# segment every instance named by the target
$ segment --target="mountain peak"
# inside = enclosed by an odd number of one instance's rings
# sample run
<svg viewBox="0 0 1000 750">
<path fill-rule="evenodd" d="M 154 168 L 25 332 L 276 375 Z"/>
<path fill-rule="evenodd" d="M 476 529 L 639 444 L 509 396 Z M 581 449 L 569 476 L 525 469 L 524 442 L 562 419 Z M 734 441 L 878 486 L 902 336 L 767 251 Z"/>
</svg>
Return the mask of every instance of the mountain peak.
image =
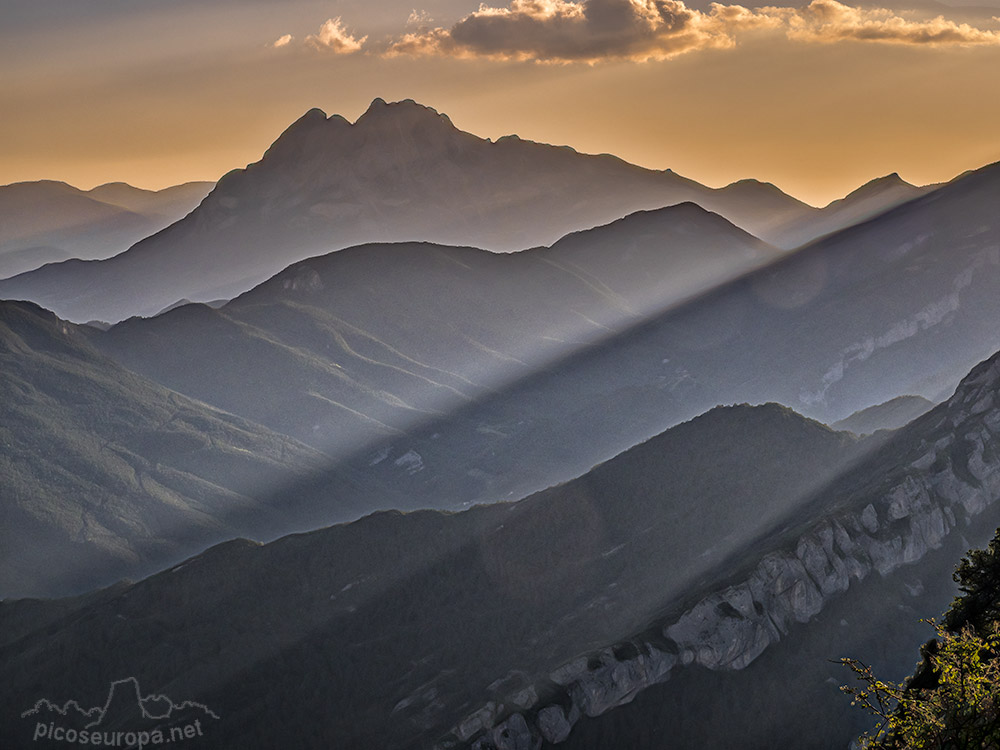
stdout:
<svg viewBox="0 0 1000 750">
<path fill-rule="evenodd" d="M 780 190 L 777 186 L 772 183 L 763 181 L 753 178 L 743 178 L 727 185 L 722 189 L 741 190 L 754 190 L 762 188 L 766 189 L 772 192 L 779 192 Z"/>
<path fill-rule="evenodd" d="M 80 193 L 79 189 L 63 181 L 45 179 L 41 180 L 16 182 L 1 186 L 5 190 L 32 193 L 50 192 L 73 193 Z"/>
<path fill-rule="evenodd" d="M 122 181 L 113 181 L 111 182 L 103 183 L 86 192 L 93 192 L 98 190 L 111 189 L 138 189 L 126 182 Z"/>
<path fill-rule="evenodd" d="M 890 191 L 916 195 L 920 193 L 921 189 L 903 180 L 896 171 L 887 175 L 873 179 L 861 186 L 838 201 L 834 201 L 831 205 L 853 200 L 864 199 L 882 194 Z"/>
<path fill-rule="evenodd" d="M 876 178 L 863 185 L 861 189 L 868 187 L 876 187 L 886 188 L 899 186 L 912 187 L 916 187 L 902 179 L 898 172 L 892 172 L 891 174 Z"/>
<path fill-rule="evenodd" d="M 315 148 L 317 139 L 325 139 L 331 130 L 332 125 L 347 123 L 339 116 L 328 117 L 322 109 L 316 108 L 311 108 L 284 130 L 265 153 L 264 160 L 270 160 L 280 161 L 296 155 L 303 156 Z"/>
<path fill-rule="evenodd" d="M 447 124 L 451 128 L 455 128 L 449 117 L 430 107 L 418 103 L 412 99 L 407 99 L 390 103 L 377 96 L 371 103 L 365 113 L 355 122 L 356 126 L 365 126 L 387 122 L 411 127 L 416 123 L 434 121 Z"/>
<path fill-rule="evenodd" d="M 298 138 L 304 134 L 312 132 L 326 124 L 328 118 L 325 112 L 318 108 L 311 108 L 304 114 L 289 125 L 281 134 L 271 147 L 281 142 Z"/>
<path fill-rule="evenodd" d="M 285 130 L 283 135 L 299 130 L 310 129 L 326 122 L 328 118 L 326 113 L 321 109 L 315 107 L 308 110 L 306 113 L 296 120 Z"/>
</svg>

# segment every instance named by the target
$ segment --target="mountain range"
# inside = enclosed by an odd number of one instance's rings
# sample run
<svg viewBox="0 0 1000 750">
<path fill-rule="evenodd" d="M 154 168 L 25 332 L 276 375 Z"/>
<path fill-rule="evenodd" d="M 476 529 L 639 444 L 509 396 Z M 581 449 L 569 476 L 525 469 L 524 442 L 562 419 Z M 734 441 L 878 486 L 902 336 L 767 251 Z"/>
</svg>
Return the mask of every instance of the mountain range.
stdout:
<svg viewBox="0 0 1000 750">
<path fill-rule="evenodd" d="M 11 415 L 20 445 L 49 445 L 40 464 L 14 471 L 49 510 L 17 511 L 9 526 L 12 539 L 39 540 L 27 560 L 72 534 L 87 548 L 72 547 L 49 586 L 33 563 L 13 571 L 6 593 L 66 593 L 149 571 L 238 531 L 258 538 L 349 520 L 378 509 L 461 508 L 480 502 L 515 499 L 578 476 L 599 462 L 720 403 L 786 402 L 827 423 L 907 393 L 940 400 L 969 366 L 1000 346 L 991 318 L 998 311 L 996 200 L 1000 184 L 992 165 L 790 254 L 783 254 L 692 203 L 637 213 L 595 229 L 570 234 L 550 247 L 505 254 L 422 243 L 370 244 L 300 261 L 222 308 L 185 304 L 149 320 L 132 319 L 106 331 L 50 319 L 49 336 L 73 338 L 77 359 L 59 370 L 20 345 L 5 376 L 13 388 L 16 368 L 34 364 L 22 383 L 65 375 L 68 381 Z M 79 487 L 100 487 L 89 476 L 115 477 L 121 468 L 105 453 L 66 444 L 57 424 L 90 425 L 101 402 L 142 404 L 179 395 L 238 417 L 244 430 L 265 442 L 276 440 L 320 452 L 293 473 L 310 487 L 302 503 L 283 506 L 281 521 L 212 525 L 192 515 L 178 517 L 160 552 L 136 552 L 138 540 L 158 536 L 138 508 L 149 508 L 150 499 L 124 501 L 132 521 L 112 532 L 79 537 L 87 512 L 70 511 Z M 186 453 L 162 462 L 142 451 L 188 439 L 199 460 L 228 461 L 226 448 L 198 434 L 170 435 L 173 422 L 138 420 L 135 433 L 111 434 L 146 467 L 191 459 Z M 62 581 L 76 554 L 89 556 L 99 549 L 104 562 L 77 566 L 81 575 Z M 112 395 L 107 382 L 142 383 L 141 392 Z M 242 495 L 232 474 L 204 481 Z M 87 457 L 67 470 L 63 455 Z M 268 493 L 256 492 L 251 502 L 270 504 Z M 62 461 L 58 472 L 38 469 Z M 77 394 L 95 393 L 90 405 Z"/>
<path fill-rule="evenodd" d="M 282 133 L 258 162 L 225 175 L 193 213 L 111 259 L 90 262 L 66 261 L 0 283 L 0 297 L 31 300 L 69 320 L 115 322 L 133 315 L 152 315 L 181 299 L 200 301 L 233 298 L 303 258 L 368 242 L 425 241 L 505 252 L 550 244 L 568 233 L 612 222 L 631 213 L 692 201 L 773 245 L 787 247 L 891 207 L 916 194 L 893 179 L 878 181 L 828 210 L 815 209 L 784 194 L 773 185 L 746 180 L 713 190 L 668 171 L 645 170 L 608 155 L 595 156 L 506 136 L 494 142 L 458 130 L 446 116 L 410 100 L 389 104 L 378 98 L 355 123 L 312 109 Z"/>
<path fill-rule="evenodd" d="M 509 254 L 422 244 L 367 245 L 300 262 L 220 309 L 188 304 L 149 320 L 134 319 L 105 331 L 51 319 L 50 334 L 68 330 L 91 363 L 81 371 L 98 386 L 75 383 L 22 408 L 18 442 L 47 448 L 24 487 L 53 506 L 41 532 L 21 509 L 8 525 L 12 540 L 38 540 L 24 561 L 80 530 L 80 521 L 65 521 L 78 486 L 101 487 L 87 477 L 118 475 L 107 454 L 67 447 L 57 424 L 89 425 L 101 401 L 146 403 L 157 386 L 163 402 L 175 392 L 241 418 L 244 429 L 267 440 L 289 440 L 321 452 L 297 476 L 310 485 L 307 502 L 283 506 L 281 521 L 208 526 L 196 516 L 179 516 L 159 553 L 136 552 L 137 539 L 158 536 L 134 503 L 130 523 L 111 534 L 113 545 L 85 537 L 43 581 L 39 564 L 12 569 L 7 594 L 68 593 L 154 569 L 239 530 L 258 538 L 353 519 L 378 509 L 451 508 L 520 497 L 584 473 L 593 465 L 719 403 L 787 402 L 826 422 L 907 393 L 939 400 L 965 368 L 1000 345 L 990 317 L 998 313 L 996 167 L 987 167 L 868 221 L 785 256 L 692 203 L 636 214 L 603 227 L 570 235 L 550 247 Z M 155 421 L 119 439 L 123 451 L 184 440 L 206 446 L 204 435 L 175 436 Z M 134 382 L 133 372 L 146 378 L 141 394 L 111 395 L 107 381 Z M 78 565 L 79 577 L 63 580 L 77 554 L 89 558 L 99 548 L 103 563 Z M 67 454 L 88 458 L 56 472 L 39 470 Z M 26 383 L 59 373 L 39 359 Z M 30 360 L 21 352 L 12 356 L 7 380 Z M 89 407 L 77 393 L 98 393 Z M 57 419 L 22 418 L 50 411 Z"/>
<path fill-rule="evenodd" d="M 289 434 L 333 455 L 407 433 L 413 426 L 463 407 L 545 367 L 547 363 L 621 332 L 647 316 L 778 256 L 774 249 L 691 203 L 633 215 L 603 227 L 570 235 L 551 246 L 512 254 L 497 254 L 475 249 L 411 243 L 359 246 L 300 262 L 216 311 L 204 305 L 187 305 L 151 319 L 132 319 L 89 338 L 109 356 L 171 388 Z"/>
<path fill-rule="evenodd" d="M 220 713 L 226 730 L 219 747 L 272 747 L 278 741 L 357 748 L 494 748 L 555 746 L 592 747 L 624 705 L 637 701 L 648 710 L 644 725 L 703 746 L 725 746 L 762 709 L 758 690 L 804 718 L 791 720 L 803 748 L 846 744 L 854 728 L 826 723 L 846 701 L 818 675 L 795 674 L 773 658 L 767 664 L 805 686 L 811 705 L 782 681 L 728 679 L 716 696 L 717 671 L 741 672 L 772 651 L 788 654 L 813 628 L 832 638 L 821 643 L 831 659 L 847 641 L 874 649 L 888 626 L 904 634 L 875 660 L 904 670 L 920 637 L 914 607 L 944 607 L 953 589 L 934 552 L 980 540 L 1000 514 L 993 502 L 1000 472 L 995 443 L 1000 354 L 974 369 L 950 400 L 887 439 L 860 441 L 774 405 L 720 408 L 638 446 L 575 480 L 516 503 L 481 506 L 460 514 L 382 512 L 353 523 L 264 544 L 231 541 L 137 584 L 120 586 L 67 602 L 3 602 L 0 611 L 8 637 L 0 647 L 0 660 L 16 695 L 29 696 L 57 684 L 69 695 L 91 694 L 138 660 L 157 689 L 194 696 Z M 67 674 L 60 654 L 77 652 L 86 643 L 95 667 Z M 700 716 L 726 703 L 738 723 L 687 720 L 686 707 Z M 844 627 L 821 616 L 827 608 L 875 624 Z M 642 698 L 647 690 L 671 699 L 657 711 Z M 31 730 L 5 715 L 8 737 Z M 634 747 L 657 747 L 648 733 Z"/>
<path fill-rule="evenodd" d="M 138 584 L 80 599 L 40 638 L 21 617 L 32 609 L 15 602 L 0 605 L 5 631 L 29 633 L 0 648 L 0 663 L 40 685 L 53 680 L 40 647 L 73 650 L 72 639 L 105 631 L 107 619 L 120 621 L 114 648 L 97 658 L 103 667 L 89 676 L 75 675 L 58 683 L 68 695 L 91 694 L 106 678 L 142 655 L 143 680 L 167 692 L 196 696 L 228 719 L 225 742 L 268 748 L 276 740 L 242 714 L 266 698 L 255 690 L 286 682 L 285 670 L 298 668 L 317 643 L 327 643 L 320 674 L 303 674 L 302 683 L 322 702 L 333 700 L 324 727 L 298 720 L 317 709 L 298 691 L 275 695 L 288 722 L 309 724 L 295 741 L 309 742 L 311 733 L 345 747 L 400 747 L 416 728 L 443 734 L 459 717 L 462 703 L 481 694 L 511 668 L 553 669 L 566 660 L 641 628 L 660 608 L 725 558 L 725 553 L 766 530 L 831 475 L 864 453 L 867 444 L 772 405 L 718 409 L 633 449 L 577 480 L 517 503 L 483 506 L 457 515 L 426 511 L 379 513 L 350 524 L 283 539 L 263 547 L 244 541 L 229 542 Z M 511 674 L 490 690 L 523 689 L 528 675 Z M 725 504 L 708 518 L 696 510 L 700 503 Z M 164 607 L 178 596 L 186 597 L 184 607 Z"/>
<path fill-rule="evenodd" d="M 845 655 L 860 659 L 890 680 L 901 682 L 913 672 L 919 645 L 934 633 L 921 618 L 939 617 L 958 593 L 950 574 L 970 547 L 985 547 L 1000 520 L 1000 509 L 995 502 L 1000 479 L 997 444 L 1000 355 L 975 367 L 948 401 L 909 424 L 789 518 L 752 546 L 757 566 L 728 562 L 707 594 L 661 634 L 678 642 L 678 659 L 668 677 L 644 674 L 633 664 L 610 663 L 602 670 L 585 670 L 579 682 L 625 705 L 610 711 L 575 711 L 579 722 L 564 743 L 545 741 L 538 746 L 591 750 L 613 743 L 648 750 L 669 742 L 687 746 L 792 746 L 807 748 L 845 747 L 872 724 L 870 715 L 851 706 L 837 688 L 852 681 L 837 660 Z M 484 741 L 479 748 L 505 746 Z M 725 723 L 712 719 L 725 714 Z"/>
<path fill-rule="evenodd" d="M 0 597 L 65 595 L 91 589 L 95 582 L 147 574 L 223 539 L 248 534 L 267 539 L 301 527 L 287 524 L 291 517 L 304 521 L 313 511 L 322 519 L 343 512 L 362 514 L 365 504 L 350 506 L 353 495 L 320 454 L 293 440 L 170 391 L 124 369 L 95 351 L 74 327 L 29 303 L 0 302 L 0 415 L 0 474 Z M 322 476 L 322 491 L 316 488 L 316 476 Z"/>
<path fill-rule="evenodd" d="M 358 461 L 354 468 L 400 488 L 416 507 L 461 507 L 462 503 L 516 498 L 584 472 L 596 463 L 720 403 L 786 403 L 826 423 L 905 394 L 941 401 L 970 367 L 1000 346 L 994 325 L 1000 290 L 996 205 L 1000 176 L 995 165 L 978 170 L 900 207 L 772 261 L 776 254 L 717 217 L 690 205 L 639 214 L 597 230 L 576 234 L 550 248 L 505 255 L 424 245 L 364 246 L 301 262 L 217 311 L 192 304 L 150 320 L 133 320 L 87 336 L 98 349 L 152 380 L 306 442 L 329 455 Z M 675 257 L 697 257 L 697 247 L 711 248 L 750 271 L 691 298 L 672 292 L 668 267 Z M 652 227 L 644 252 L 628 251 Z M 662 309 L 647 302 L 666 288 Z"/>
<path fill-rule="evenodd" d="M 210 191 L 212 183 L 192 182 L 158 191 L 147 191 L 122 183 L 108 183 L 85 192 L 62 182 L 40 181 L 0 186 L 0 279 L 35 269 L 42 265 L 72 259 L 93 259 L 108 258 L 126 250 L 132 245 L 180 219 L 196 207 Z"/>
<path fill-rule="evenodd" d="M 50 246 L 81 257 L 1 280 L 0 332 L 0 733 L 15 744 L 65 719 L 127 731 L 159 715 L 180 721 L 212 714 L 211 748 L 325 747 L 397 750 L 513 750 L 693 747 L 844 747 L 865 725 L 836 688 L 848 678 L 827 660 L 851 654 L 898 680 L 908 673 L 926 631 L 918 620 L 941 612 L 955 592 L 949 570 L 969 546 L 985 543 L 1000 520 L 1000 223 L 1000 163 L 921 189 L 890 174 L 819 210 L 752 179 L 713 190 L 673 174 L 507 136 L 495 142 L 459 131 L 446 116 L 415 103 L 376 101 L 355 123 L 312 109 L 283 133 L 258 162 L 209 183 L 149 192 L 115 182 L 87 192 L 47 181 L 0 187 L 0 257 L 39 259 Z M 124 250 L 129 231 L 145 238 Z"/>
<path fill-rule="evenodd" d="M 793 248 L 803 245 L 810 241 L 864 221 L 933 190 L 938 185 L 917 187 L 906 182 L 896 172 L 886 176 L 870 181 L 841 199 L 833 201 L 816 214 L 806 216 L 783 226 L 779 242 L 782 247 Z"/>
<path fill-rule="evenodd" d="M 897 429 L 912 421 L 935 406 L 931 401 L 919 396 L 904 395 L 856 412 L 842 420 L 835 422 L 831 425 L 834 429 L 849 431 L 861 435 L 870 434 L 882 429 Z"/>
</svg>

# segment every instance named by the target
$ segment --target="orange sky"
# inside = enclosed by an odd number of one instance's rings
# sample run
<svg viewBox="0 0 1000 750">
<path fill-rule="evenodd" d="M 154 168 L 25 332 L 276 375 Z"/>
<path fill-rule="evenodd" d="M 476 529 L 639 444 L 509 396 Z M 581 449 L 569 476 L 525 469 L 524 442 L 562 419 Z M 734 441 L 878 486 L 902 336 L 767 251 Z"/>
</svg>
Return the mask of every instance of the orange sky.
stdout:
<svg viewBox="0 0 1000 750">
<path fill-rule="evenodd" d="M 735 21 L 680 9 L 692 19 L 674 35 L 631 27 L 596 48 L 574 15 L 582 5 L 553 0 L 515 17 L 518 6 L 497 5 L 500 22 L 520 24 L 507 37 L 490 26 L 489 49 L 455 43 L 472 37 L 460 27 L 475 21 L 476 3 L 450 2 L 450 19 L 406 25 L 406 17 L 353 4 L 303 2 L 252 4 L 241 21 L 225 3 L 163 5 L 146 15 L 77 20 L 70 28 L 31 18 L 14 38 L 9 24 L 0 34 L 0 69 L 16 74 L 0 77 L 0 183 L 57 178 L 85 188 L 118 179 L 151 189 L 194 179 L 214 179 L 257 158 L 286 125 L 313 105 L 355 119 L 373 98 L 412 98 L 448 114 L 458 127 L 489 138 L 512 133 L 589 152 L 610 152 L 647 167 L 668 168 L 715 187 L 747 176 L 766 180 L 813 204 L 825 204 L 872 178 L 895 171 L 913 183 L 941 181 L 1000 158 L 1000 34 L 1000 21 L 989 15 L 958 15 L 939 27 L 888 12 L 868 16 L 829 6 L 845 17 L 814 23 L 803 36 L 801 14 L 788 21 L 790 10 L 748 11 Z M 385 54 L 406 33 L 447 41 L 429 52 L 392 56 Z M 354 12 L 325 36 L 319 31 L 332 9 Z M 589 60 L 537 59 L 586 51 Z M 525 22 L 537 45 L 525 52 Z M 596 3 L 640 3 L 646 0 L 589 0 Z M 293 39 L 277 49 L 271 45 L 287 33 Z"/>
</svg>

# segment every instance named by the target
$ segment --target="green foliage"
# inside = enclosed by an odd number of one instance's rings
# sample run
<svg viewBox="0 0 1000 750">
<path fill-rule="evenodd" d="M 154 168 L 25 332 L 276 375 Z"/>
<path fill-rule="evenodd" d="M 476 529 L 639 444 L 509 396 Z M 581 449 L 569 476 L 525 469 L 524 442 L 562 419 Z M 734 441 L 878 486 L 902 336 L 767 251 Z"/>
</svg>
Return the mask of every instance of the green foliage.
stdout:
<svg viewBox="0 0 1000 750">
<path fill-rule="evenodd" d="M 954 575 L 954 579 L 959 585 L 962 595 L 955 599 L 950 610 L 945 616 L 945 625 L 951 630 L 957 630 L 968 623 L 978 631 L 986 630 L 994 623 L 1000 620 L 1000 528 L 985 550 L 972 550 L 963 558 Z"/>
<path fill-rule="evenodd" d="M 938 647 L 925 655 L 936 677 L 936 685 L 918 690 L 906 683 L 898 684 L 883 682 L 876 677 L 870 667 L 855 659 L 841 659 L 842 663 L 850 667 L 862 684 L 861 688 L 845 687 L 841 689 L 852 696 L 852 705 L 861 706 L 878 718 L 880 724 L 873 735 L 865 734 L 861 739 L 861 746 L 870 750 L 885 749 L 969 750 L 983 748 L 1000 748 L 1000 663 L 996 658 L 1000 644 L 1000 628 L 995 624 L 983 638 L 969 625 L 957 632 L 950 632 L 942 625 L 935 625 Z"/>
<path fill-rule="evenodd" d="M 842 663 L 851 668 L 862 684 L 861 688 L 845 687 L 841 689 L 853 697 L 852 703 L 871 712 L 880 721 L 875 731 L 860 738 L 861 746 L 867 748 L 962 750 L 976 748 L 1000 748 L 1000 641 L 1000 534 L 999 530 L 986 549 L 970 551 L 957 568 L 953 577 L 962 592 L 945 615 L 943 624 L 932 623 L 938 636 L 923 648 L 923 660 L 913 677 L 901 684 L 883 682 L 875 676 L 871 667 L 855 659 L 841 659 Z"/>
</svg>

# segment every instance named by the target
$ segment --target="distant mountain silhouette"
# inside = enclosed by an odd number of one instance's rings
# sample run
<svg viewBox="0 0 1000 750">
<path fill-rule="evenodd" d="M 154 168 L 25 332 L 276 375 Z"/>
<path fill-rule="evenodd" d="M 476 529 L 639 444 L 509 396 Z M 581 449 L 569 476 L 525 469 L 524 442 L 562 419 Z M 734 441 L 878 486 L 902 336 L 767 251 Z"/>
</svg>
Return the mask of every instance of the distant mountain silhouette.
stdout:
<svg viewBox="0 0 1000 750">
<path fill-rule="evenodd" d="M 114 183 L 83 191 L 61 182 L 41 181 L 0 186 L 0 279 L 28 271 L 47 263 L 60 262 L 69 258 L 107 258 L 125 250 L 136 242 L 181 218 L 193 209 L 209 192 L 212 183 L 189 183 L 157 191 L 146 191 L 121 183 Z"/>
<path fill-rule="evenodd" d="M 791 246 L 799 246 L 820 236 L 827 235 L 871 218 L 933 190 L 938 186 L 918 187 L 904 181 L 894 173 L 871 181 L 839 200 L 833 201 L 823 209 L 820 215 L 792 221 L 782 227 L 782 241 Z"/>
<path fill-rule="evenodd" d="M 595 156 L 509 137 L 492 142 L 458 130 L 446 116 L 408 100 L 390 105 L 378 98 L 354 124 L 313 108 L 281 134 L 260 161 L 225 175 L 197 211 L 110 261 L 56 264 L 0 284 L 0 297 L 29 299 L 78 323 L 95 318 L 114 322 L 136 314 L 151 315 L 182 298 L 200 301 L 234 297 L 300 259 L 367 242 L 426 241 L 506 252 L 551 243 L 567 233 L 611 222 L 633 212 L 691 201 L 726 218 L 755 236 L 785 247 L 783 227 L 796 223 L 798 236 L 810 235 L 801 227 L 824 214 L 769 185 L 748 179 L 721 189 L 710 189 L 668 171 L 645 170 L 608 155 Z"/>
<path fill-rule="evenodd" d="M 905 395 L 883 403 L 855 412 L 848 417 L 831 425 L 834 429 L 850 431 L 860 435 L 873 433 L 881 429 L 898 429 L 933 408 L 934 403 L 922 397 Z"/>
<path fill-rule="evenodd" d="M 214 187 L 214 183 L 201 181 L 185 183 L 154 191 L 137 188 L 123 182 L 106 183 L 85 192 L 89 196 L 111 205 L 116 205 L 128 210 L 147 216 L 158 216 L 167 219 L 171 222 L 181 218 L 194 209 Z"/>
<path fill-rule="evenodd" d="M 824 422 L 834 422 L 858 410 L 906 394 L 919 394 L 935 402 L 944 398 L 966 370 L 1000 346 L 994 320 L 1000 317 L 1000 230 L 995 213 L 1000 187 L 1000 168 L 991 165 L 861 225 L 839 233 L 651 319 L 627 333 L 610 337 L 462 410 L 392 440 L 388 451 L 370 453 L 374 470 L 413 497 L 423 495 L 431 502 L 466 497 L 479 502 L 517 496 L 567 479 L 646 438 L 721 403 L 783 401 Z M 411 451 L 421 456 L 427 469 L 412 476 L 400 474 L 392 463 Z M 449 470 L 452 465 L 477 467 L 475 473 Z"/>
<path fill-rule="evenodd" d="M 63 248 L 44 245 L 32 245 L 3 252 L 0 256 L 0 278 L 4 278 L 37 268 L 49 263 L 58 263 L 75 257 L 72 252 Z"/>
</svg>

